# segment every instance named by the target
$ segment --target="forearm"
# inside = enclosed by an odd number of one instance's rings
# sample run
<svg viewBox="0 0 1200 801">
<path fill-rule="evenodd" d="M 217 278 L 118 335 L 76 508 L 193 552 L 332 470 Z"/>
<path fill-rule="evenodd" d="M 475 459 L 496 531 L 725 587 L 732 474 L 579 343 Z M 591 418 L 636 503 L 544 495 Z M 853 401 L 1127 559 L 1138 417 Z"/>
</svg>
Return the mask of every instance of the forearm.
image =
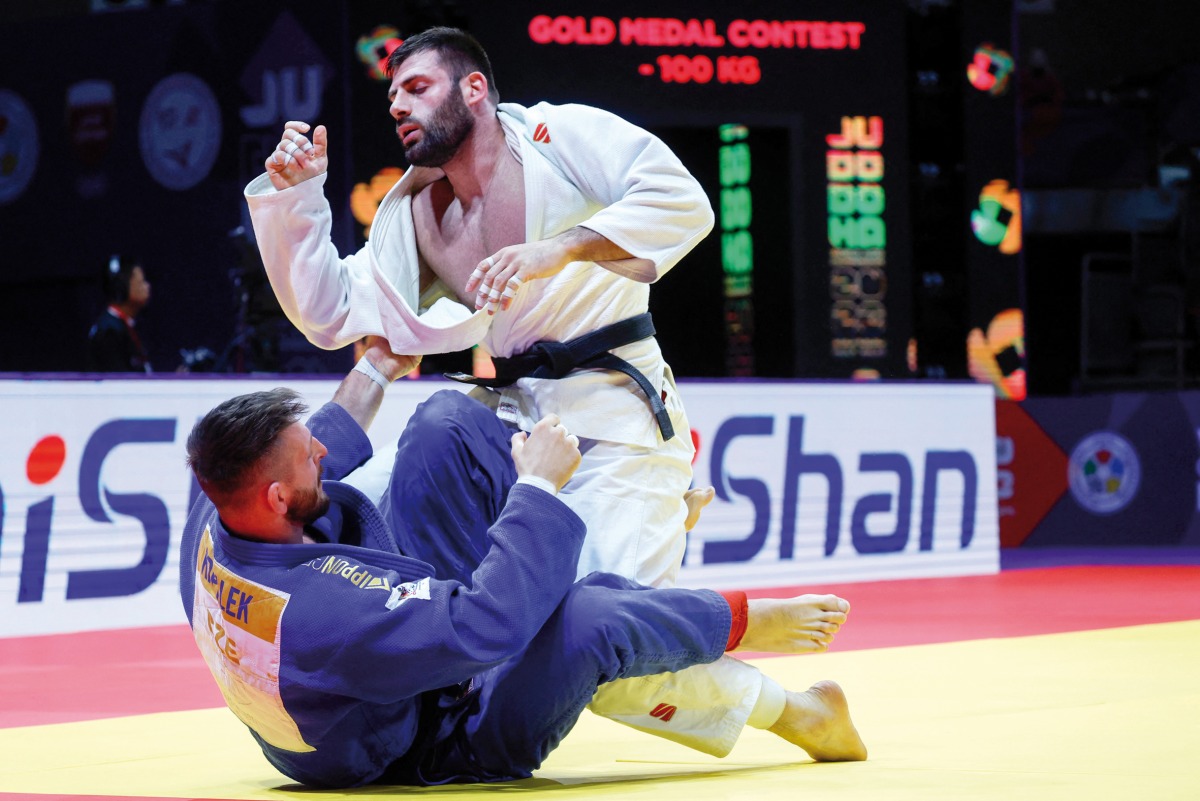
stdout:
<svg viewBox="0 0 1200 801">
<path fill-rule="evenodd" d="M 368 430 L 380 407 L 384 396 L 384 389 L 367 375 L 357 370 L 352 370 L 341 383 L 333 396 L 332 401 L 342 407 L 364 431 Z"/>
<path fill-rule="evenodd" d="M 399 355 L 392 352 L 382 337 L 369 337 L 363 356 L 341 383 L 333 396 L 332 401 L 343 408 L 364 431 L 368 430 L 381 405 L 386 387 L 398 378 L 410 372 L 420 364 L 420 357 Z"/>
<path fill-rule="evenodd" d="M 578 224 L 610 242 L 622 255 L 593 259 L 607 270 L 639 282 L 653 283 L 669 270 L 711 230 L 715 218 L 706 191 L 664 143 L 652 134 L 606 112 L 579 106 L 561 107 L 542 105 L 548 127 L 555 132 L 552 152 L 567 177 L 583 194 L 596 203 L 599 210 Z M 604 141 L 607 147 L 595 148 L 595 141 Z"/>
<path fill-rule="evenodd" d="M 589 261 L 594 262 L 622 260 L 632 258 L 631 254 L 604 236 L 586 227 L 576 226 L 565 231 L 551 239 L 562 251 L 565 263 L 577 261 Z"/>
</svg>

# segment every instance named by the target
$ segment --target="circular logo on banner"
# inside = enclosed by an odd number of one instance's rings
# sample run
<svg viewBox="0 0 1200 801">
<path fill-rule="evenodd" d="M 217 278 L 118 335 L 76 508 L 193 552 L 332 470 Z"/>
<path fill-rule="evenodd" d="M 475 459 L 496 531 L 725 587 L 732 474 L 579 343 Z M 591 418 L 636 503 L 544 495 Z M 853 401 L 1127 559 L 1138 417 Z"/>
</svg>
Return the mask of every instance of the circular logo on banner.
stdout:
<svg viewBox="0 0 1200 801">
<path fill-rule="evenodd" d="M 0 204 L 11 202 L 22 194 L 31 180 L 36 169 L 39 153 L 39 137 L 35 118 L 29 107 L 21 97 L 11 91 L 0 89 Z"/>
<path fill-rule="evenodd" d="M 1137 453 L 1128 440 L 1114 433 L 1101 431 L 1087 436 L 1072 451 L 1068 467 L 1069 488 L 1076 501 L 1087 510 L 1097 514 L 1113 514 L 1125 508 L 1137 493 L 1140 481 L 1140 464 Z"/>
<path fill-rule="evenodd" d="M 191 188 L 206 178 L 217 158 L 222 133 L 220 110 L 214 95 L 206 83 L 195 76 L 187 73 L 175 73 L 157 83 L 144 103 L 139 124 L 139 144 L 144 163 L 153 178 L 168 189 L 183 190 Z"/>
</svg>

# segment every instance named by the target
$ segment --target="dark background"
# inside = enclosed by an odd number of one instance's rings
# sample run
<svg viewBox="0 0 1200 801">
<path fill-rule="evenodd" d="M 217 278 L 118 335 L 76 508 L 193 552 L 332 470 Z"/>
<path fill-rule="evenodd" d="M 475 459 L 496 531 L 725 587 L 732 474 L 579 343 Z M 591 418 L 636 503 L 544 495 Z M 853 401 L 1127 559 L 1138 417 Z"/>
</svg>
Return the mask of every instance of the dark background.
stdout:
<svg viewBox="0 0 1200 801">
<path fill-rule="evenodd" d="M 1137 5 L 1069 0 L 1006 2 L 859 0 L 727 4 L 599 2 L 234 2 L 230 0 L 21 0 L 0 6 L 0 90 L 17 94 L 33 112 L 40 142 L 36 170 L 23 194 L 0 204 L 0 372 L 81 370 L 86 330 L 102 309 L 100 273 L 112 253 L 138 255 L 153 286 L 153 299 L 138 323 L 157 371 L 168 372 L 183 360 L 179 351 L 206 348 L 214 354 L 202 367 L 224 371 L 340 372 L 351 363 L 349 352 L 317 352 L 276 315 L 248 230 L 241 187 L 260 170 L 289 111 L 304 108 L 329 127 L 334 155 L 327 191 L 335 210 L 335 242 L 346 253 L 362 244 L 362 226 L 350 212 L 351 191 L 386 167 L 403 167 L 386 110 L 386 85 L 372 79 L 354 53 L 354 41 L 382 23 L 408 33 L 439 22 L 467 26 L 491 52 L 503 101 L 586 102 L 612 110 L 662 135 L 707 189 L 719 209 L 718 127 L 729 122 L 747 125 L 753 161 L 754 369 L 762 377 L 844 377 L 864 368 L 889 378 L 967 378 L 966 336 L 1005 308 L 1024 308 L 1028 386 L 1032 394 L 1069 394 L 1116 386 L 1184 386 L 1193 374 L 1193 260 L 1187 223 L 1200 116 L 1200 85 L 1193 38 L 1200 9 L 1182 0 Z M 848 359 L 832 356 L 824 142 L 846 115 L 880 115 L 885 123 L 887 352 L 878 358 Z M 538 15 L 714 19 L 721 32 L 731 19 L 862 21 L 867 28 L 858 50 L 754 49 L 533 43 L 528 20 Z M 663 349 L 680 376 L 728 375 L 720 236 L 719 228 L 651 292 Z M 187 72 L 207 82 L 221 110 L 218 149 L 207 176 L 187 189 L 168 189 L 150 177 L 138 144 L 143 102 L 163 76 Z M 1150 348 L 1136 308 L 1089 297 L 1090 323 L 1084 320 L 1084 258 L 1098 250 L 1128 256 L 1131 288 L 1170 286 L 1179 298 L 1183 333 L 1163 346 L 1186 357 L 1184 369 Z M 997 177 L 1023 189 L 1025 249 L 1003 257 L 971 236 L 969 219 L 982 185 Z M 762 76 L 756 84 L 670 83 L 637 73 L 639 65 L 676 55 L 754 56 Z M 66 99 L 69 86 L 91 78 L 110 82 L 114 92 L 111 134 L 100 153 L 73 145 Z M 984 41 L 1012 53 L 1019 69 L 1007 94 L 992 98 L 970 87 L 964 70 L 975 47 Z M 1130 359 L 1103 371 L 1081 362 L 1081 344 L 1100 326 L 1129 346 Z M 248 115 L 265 101 L 263 73 L 293 78 L 292 107 Z"/>
</svg>

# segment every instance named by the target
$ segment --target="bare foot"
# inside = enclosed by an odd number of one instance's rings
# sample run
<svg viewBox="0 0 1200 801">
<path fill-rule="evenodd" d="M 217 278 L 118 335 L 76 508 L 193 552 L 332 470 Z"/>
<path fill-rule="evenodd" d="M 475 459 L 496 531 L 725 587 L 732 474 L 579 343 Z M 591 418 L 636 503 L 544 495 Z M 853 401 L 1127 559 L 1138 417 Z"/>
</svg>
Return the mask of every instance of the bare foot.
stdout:
<svg viewBox="0 0 1200 801">
<path fill-rule="evenodd" d="M 867 750 L 850 717 L 847 700 L 841 687 L 833 681 L 819 681 L 803 693 L 788 692 L 785 710 L 782 716 L 769 730 L 806 751 L 813 759 L 820 762 L 841 761 L 861 761 L 867 759 Z"/>
<path fill-rule="evenodd" d="M 748 617 L 746 631 L 737 650 L 743 650 L 782 653 L 804 653 L 825 651 L 846 619 L 851 605 L 845 600 L 833 595 L 817 595 L 807 594 L 787 599 L 750 599 L 748 603 Z"/>
<path fill-rule="evenodd" d="M 715 497 L 715 490 L 712 486 L 702 489 L 689 489 L 684 494 L 684 500 L 687 506 L 687 516 L 685 522 L 685 531 L 691 531 L 699 521 L 701 510 Z"/>
</svg>

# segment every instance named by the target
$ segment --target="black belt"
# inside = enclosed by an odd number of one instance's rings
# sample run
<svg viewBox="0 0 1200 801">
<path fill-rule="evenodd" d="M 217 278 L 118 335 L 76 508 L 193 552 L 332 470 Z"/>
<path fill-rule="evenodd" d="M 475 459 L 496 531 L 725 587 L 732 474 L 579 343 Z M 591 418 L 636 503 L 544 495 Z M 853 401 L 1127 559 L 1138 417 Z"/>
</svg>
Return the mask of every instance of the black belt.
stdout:
<svg viewBox="0 0 1200 801">
<path fill-rule="evenodd" d="M 511 357 L 493 359 L 496 370 L 496 378 L 482 378 L 463 373 L 446 373 L 444 377 L 464 383 L 493 388 L 506 387 L 523 377 L 560 379 L 576 369 L 595 368 L 614 370 L 625 374 L 635 381 L 645 394 L 656 419 L 664 441 L 674 437 L 674 430 L 662 398 L 645 375 L 632 365 L 608 351 L 655 335 L 655 331 L 650 313 L 645 313 L 607 326 L 567 342 L 546 341 L 535 343 L 529 350 Z"/>
</svg>

